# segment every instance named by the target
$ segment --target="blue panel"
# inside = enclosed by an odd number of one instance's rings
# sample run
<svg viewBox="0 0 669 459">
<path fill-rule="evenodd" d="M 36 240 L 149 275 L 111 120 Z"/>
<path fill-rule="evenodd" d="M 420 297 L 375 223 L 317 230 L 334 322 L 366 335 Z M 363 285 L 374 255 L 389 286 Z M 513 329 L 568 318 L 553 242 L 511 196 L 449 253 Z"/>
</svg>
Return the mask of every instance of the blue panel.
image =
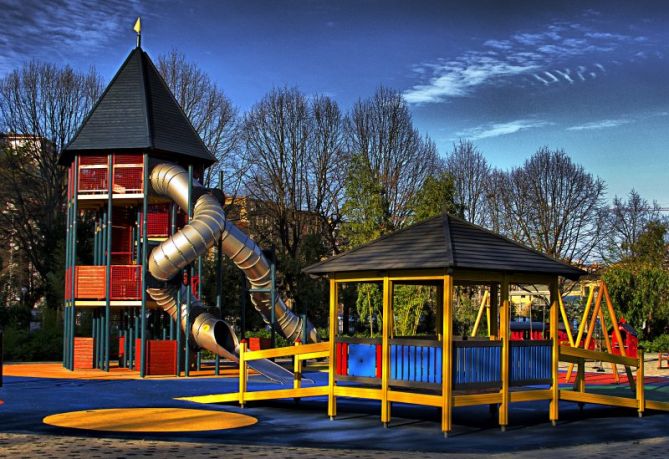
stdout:
<svg viewBox="0 0 669 459">
<path fill-rule="evenodd" d="M 533 380 L 544 380 L 551 379 L 551 355 L 552 351 L 551 346 L 543 345 L 531 346 L 512 346 L 510 354 L 511 365 L 510 378 L 511 382 L 519 382 Z"/>
<path fill-rule="evenodd" d="M 371 377 L 376 377 L 376 346 L 372 344 L 349 344 L 348 349 L 348 376 Z"/>
</svg>

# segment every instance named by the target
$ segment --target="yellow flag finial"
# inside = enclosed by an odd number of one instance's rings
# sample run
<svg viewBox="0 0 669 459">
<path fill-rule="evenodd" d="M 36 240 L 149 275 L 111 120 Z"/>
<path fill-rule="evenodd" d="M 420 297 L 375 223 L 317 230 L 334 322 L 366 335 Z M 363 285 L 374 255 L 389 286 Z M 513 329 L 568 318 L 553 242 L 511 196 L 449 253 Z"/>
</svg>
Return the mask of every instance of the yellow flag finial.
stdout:
<svg viewBox="0 0 669 459">
<path fill-rule="evenodd" d="M 137 47 L 141 47 L 141 19 L 142 18 L 138 17 L 134 25 L 133 29 L 137 34 Z"/>
</svg>

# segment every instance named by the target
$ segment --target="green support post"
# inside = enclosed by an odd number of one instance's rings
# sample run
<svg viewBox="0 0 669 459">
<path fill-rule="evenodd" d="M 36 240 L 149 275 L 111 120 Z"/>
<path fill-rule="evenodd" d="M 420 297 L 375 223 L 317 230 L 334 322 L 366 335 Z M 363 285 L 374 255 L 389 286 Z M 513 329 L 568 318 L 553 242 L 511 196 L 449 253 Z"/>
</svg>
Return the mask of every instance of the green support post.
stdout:
<svg viewBox="0 0 669 459">
<path fill-rule="evenodd" d="M 69 328 L 69 358 L 70 370 L 74 370 L 74 341 L 76 330 L 75 284 L 76 280 L 77 228 L 78 200 L 77 202 L 78 176 L 79 159 L 75 156 L 75 164 L 73 205 L 71 241 L 71 253 L 70 257 L 71 265 L 71 302 Z"/>
<path fill-rule="evenodd" d="M 276 255 L 273 247 L 272 250 L 271 273 L 271 295 L 270 293 L 271 301 L 271 348 L 276 348 L 276 338 L 275 325 L 276 319 L 275 314 L 276 292 L 275 288 L 276 284 L 276 265 L 275 267 Z"/>
<path fill-rule="evenodd" d="M 112 154 L 108 154 L 108 189 L 107 212 L 107 218 L 106 249 L 107 253 L 106 264 L 106 294 L 105 313 L 103 321 L 103 332 L 101 333 L 103 341 L 104 357 L 104 362 L 103 367 L 104 371 L 109 372 L 110 368 L 110 329 L 111 301 L 111 264 L 113 223 L 112 222 L 113 211 L 112 208 L 113 204 L 112 200 L 113 190 L 113 158 Z"/>
<path fill-rule="evenodd" d="M 63 354 L 62 364 L 64 368 L 68 368 L 67 356 L 69 352 L 67 335 L 69 327 L 68 319 L 69 309 L 69 300 L 70 292 L 68 291 L 64 293 L 63 314 Z M 70 264 L 70 256 L 71 210 L 71 195 L 68 194 L 66 214 L 66 237 L 65 260 L 65 276 L 68 276 L 68 271 Z M 72 193 L 72 184 L 73 178 L 71 172 L 68 175 L 68 191 Z"/>
<path fill-rule="evenodd" d="M 222 237 L 219 237 L 217 244 L 216 273 L 216 305 L 219 314 L 219 318 L 222 318 L 222 278 L 223 274 L 222 272 L 223 268 Z M 220 356 L 216 354 L 215 361 L 215 374 L 220 376 Z M 219 188 L 223 193 L 223 172 L 219 170 Z M 223 207 L 226 204 L 222 203 Z"/>
<path fill-rule="evenodd" d="M 192 296 L 191 285 L 193 273 L 193 268 L 192 265 L 187 269 L 188 273 L 188 280 L 186 294 L 186 315 L 185 340 L 185 376 L 189 377 L 190 357 L 190 313 Z M 192 197 L 193 175 L 193 166 L 189 164 L 188 169 L 188 221 L 190 222 L 192 218 Z"/>
<path fill-rule="evenodd" d="M 176 231 L 176 207 L 174 203 L 170 203 L 170 236 L 174 235 Z M 175 340 L 175 321 L 171 316 L 169 319 L 170 323 L 170 340 Z M 178 356 L 179 351 L 177 351 Z M 178 329 L 178 323 L 177 326 Z"/>
<path fill-rule="evenodd" d="M 198 286 L 197 290 L 198 294 L 198 299 L 201 300 L 202 298 L 202 279 L 201 275 L 202 271 L 202 258 L 200 255 L 198 258 L 197 273 L 198 271 Z M 197 353 L 196 363 L 196 367 L 197 371 L 201 371 L 201 352 L 199 349 Z"/>
<path fill-rule="evenodd" d="M 143 154 L 143 186 L 144 190 L 143 197 L 142 222 L 142 245 L 141 292 L 141 326 L 140 373 L 140 377 L 145 377 L 146 347 L 146 296 L 147 265 L 148 261 L 147 251 L 148 249 L 147 224 L 148 203 L 149 187 L 149 165 L 148 154 Z"/>
</svg>

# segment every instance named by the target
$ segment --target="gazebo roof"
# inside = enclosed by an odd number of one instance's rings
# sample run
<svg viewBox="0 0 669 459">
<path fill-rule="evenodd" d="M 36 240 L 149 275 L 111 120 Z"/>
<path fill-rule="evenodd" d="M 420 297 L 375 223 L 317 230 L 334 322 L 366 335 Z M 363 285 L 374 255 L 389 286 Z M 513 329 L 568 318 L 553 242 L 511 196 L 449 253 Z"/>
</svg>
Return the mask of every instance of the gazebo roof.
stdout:
<svg viewBox="0 0 669 459">
<path fill-rule="evenodd" d="M 321 275 L 342 272 L 403 270 L 410 270 L 436 268 L 446 268 L 514 273 L 529 273 L 558 275 L 574 279 L 586 273 L 582 270 L 517 243 L 483 228 L 464 221 L 449 214 L 442 214 L 385 236 L 373 241 L 305 268 L 304 272 L 314 275 Z"/>
<path fill-rule="evenodd" d="M 63 151 L 59 160 L 61 164 L 68 164 L 74 154 L 100 153 L 100 151 L 139 150 L 144 151 L 149 150 L 165 156 L 175 155 L 196 160 L 209 166 L 217 160 L 209 151 L 195 130 L 146 52 L 137 46 L 129 55 L 107 87 L 69 144 Z"/>
</svg>

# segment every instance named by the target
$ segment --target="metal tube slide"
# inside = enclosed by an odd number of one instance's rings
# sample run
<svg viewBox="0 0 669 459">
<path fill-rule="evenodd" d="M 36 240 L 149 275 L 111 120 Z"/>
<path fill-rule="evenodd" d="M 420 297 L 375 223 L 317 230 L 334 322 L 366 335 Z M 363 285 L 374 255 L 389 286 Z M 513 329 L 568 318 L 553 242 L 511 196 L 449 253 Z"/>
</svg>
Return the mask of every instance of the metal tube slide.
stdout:
<svg viewBox="0 0 669 459">
<path fill-rule="evenodd" d="M 154 278 L 166 282 L 171 280 L 200 255 L 204 255 L 217 240 L 221 239 L 223 252 L 243 271 L 252 289 L 271 289 L 270 266 L 257 244 L 227 219 L 219 201 L 196 182 L 193 186 L 193 194 L 197 197 L 191 222 L 158 246 L 150 253 L 148 269 Z M 191 308 L 190 315 L 192 327 L 190 332 L 196 344 L 221 356 L 234 359 L 239 343 L 230 326 L 207 312 L 200 302 L 195 302 Z M 171 164 L 159 164 L 152 169 L 150 177 L 151 186 L 156 193 L 169 197 L 184 210 L 188 207 L 188 174 L 182 167 Z M 288 339 L 294 341 L 301 335 L 302 319 L 289 310 L 281 299 L 277 298 L 274 308 L 278 332 Z M 186 323 L 185 308 L 181 320 L 177 319 L 176 287 L 147 289 L 150 296 L 184 327 Z M 267 324 L 271 315 L 270 294 L 254 292 L 250 299 Z M 307 337 L 309 342 L 318 342 L 316 329 L 307 321 Z"/>
</svg>

